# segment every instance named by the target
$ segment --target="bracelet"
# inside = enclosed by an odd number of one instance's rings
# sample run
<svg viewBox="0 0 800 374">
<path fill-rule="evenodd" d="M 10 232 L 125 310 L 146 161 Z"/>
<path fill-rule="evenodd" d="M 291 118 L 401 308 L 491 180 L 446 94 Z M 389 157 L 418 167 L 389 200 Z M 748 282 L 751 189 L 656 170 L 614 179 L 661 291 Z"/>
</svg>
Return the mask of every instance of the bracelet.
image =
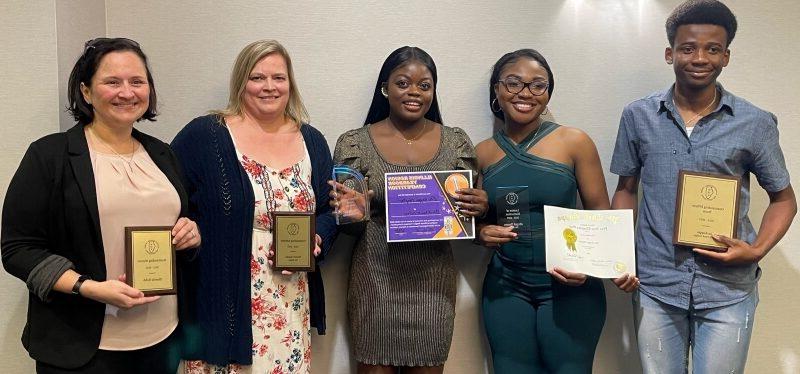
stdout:
<svg viewBox="0 0 800 374">
<path fill-rule="evenodd" d="M 90 276 L 84 274 L 84 275 L 79 276 L 79 277 L 73 286 L 71 291 L 73 295 L 80 295 L 80 289 L 84 281 L 89 280 L 91 280 Z"/>
</svg>

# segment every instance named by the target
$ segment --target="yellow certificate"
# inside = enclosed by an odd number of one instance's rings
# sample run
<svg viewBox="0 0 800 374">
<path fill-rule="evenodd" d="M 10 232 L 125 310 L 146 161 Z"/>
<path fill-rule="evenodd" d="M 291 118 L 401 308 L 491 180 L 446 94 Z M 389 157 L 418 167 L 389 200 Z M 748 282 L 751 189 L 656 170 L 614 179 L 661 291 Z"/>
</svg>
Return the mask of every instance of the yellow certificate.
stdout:
<svg viewBox="0 0 800 374">
<path fill-rule="evenodd" d="M 721 175 L 693 172 L 682 170 L 679 174 L 675 219 L 674 224 L 673 244 L 716 250 L 726 250 L 726 246 L 713 240 L 712 234 L 722 235 L 733 238 L 737 237 L 739 200 L 741 178 L 733 176 Z"/>
<path fill-rule="evenodd" d="M 175 252 L 172 243 L 171 226 L 139 226 L 139 227 L 125 227 L 126 253 L 126 276 L 127 284 L 142 291 L 146 296 L 177 294 Z"/>
<path fill-rule="evenodd" d="M 315 263 L 313 252 L 315 245 L 315 218 L 313 213 L 299 212 L 273 212 L 273 229 L 274 255 L 273 262 L 274 270 L 305 271 L 311 272 L 315 271 Z"/>
</svg>

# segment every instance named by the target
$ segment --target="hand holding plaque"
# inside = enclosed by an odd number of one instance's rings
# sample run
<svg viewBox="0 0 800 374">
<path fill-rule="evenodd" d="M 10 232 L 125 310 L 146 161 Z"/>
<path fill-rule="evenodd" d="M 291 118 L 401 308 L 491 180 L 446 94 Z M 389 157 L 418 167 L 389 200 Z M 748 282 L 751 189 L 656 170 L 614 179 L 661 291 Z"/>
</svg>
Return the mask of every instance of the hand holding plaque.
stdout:
<svg viewBox="0 0 800 374">
<path fill-rule="evenodd" d="M 177 294 L 176 279 L 175 248 L 172 243 L 172 226 L 141 226 L 139 227 L 125 227 L 126 269 L 126 283 L 131 286 L 143 292 L 145 296 Z"/>
<path fill-rule="evenodd" d="M 730 238 L 737 238 L 740 183 L 740 177 L 693 172 L 681 170 L 679 176 L 674 226 L 673 244 L 720 251 L 724 251 L 727 246 L 714 240 L 712 235 L 723 235 Z"/>
<path fill-rule="evenodd" d="M 314 212 L 272 212 L 273 236 L 273 247 L 274 255 L 272 259 L 273 269 L 278 270 L 315 272 L 315 264 L 314 249 L 316 244 L 315 221 Z"/>
<path fill-rule="evenodd" d="M 333 190 L 336 201 L 334 212 L 337 224 L 341 225 L 369 220 L 370 204 L 370 196 L 365 177 L 357 171 L 347 166 L 341 165 L 336 165 L 332 171 Z"/>
</svg>

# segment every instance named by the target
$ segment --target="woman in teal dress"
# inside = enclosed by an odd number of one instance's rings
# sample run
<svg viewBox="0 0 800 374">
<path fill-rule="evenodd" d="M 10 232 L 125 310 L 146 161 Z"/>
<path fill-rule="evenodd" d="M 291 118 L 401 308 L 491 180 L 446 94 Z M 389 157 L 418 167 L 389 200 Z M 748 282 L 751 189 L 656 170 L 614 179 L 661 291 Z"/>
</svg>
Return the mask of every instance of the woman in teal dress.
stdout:
<svg viewBox="0 0 800 374">
<path fill-rule="evenodd" d="M 504 123 L 502 129 L 476 147 L 481 172 L 483 189 L 487 192 L 490 205 L 486 221 L 480 228 L 480 240 L 488 246 L 496 248 L 488 267 L 483 286 L 482 306 L 485 326 L 491 348 L 495 373 L 590 373 L 596 347 L 605 319 L 605 295 L 601 280 L 558 268 L 546 269 L 545 262 L 543 205 L 575 208 L 578 193 L 585 209 L 611 209 L 600 161 L 594 142 L 583 131 L 542 120 L 541 115 L 545 112 L 554 87 L 553 73 L 543 56 L 532 49 L 523 49 L 503 55 L 494 66 L 490 84 L 490 108 Z M 508 205 L 528 201 L 521 227 L 516 230 L 497 223 L 498 197 Z M 613 282 L 629 293 L 638 285 L 638 278 L 626 274 Z"/>
</svg>

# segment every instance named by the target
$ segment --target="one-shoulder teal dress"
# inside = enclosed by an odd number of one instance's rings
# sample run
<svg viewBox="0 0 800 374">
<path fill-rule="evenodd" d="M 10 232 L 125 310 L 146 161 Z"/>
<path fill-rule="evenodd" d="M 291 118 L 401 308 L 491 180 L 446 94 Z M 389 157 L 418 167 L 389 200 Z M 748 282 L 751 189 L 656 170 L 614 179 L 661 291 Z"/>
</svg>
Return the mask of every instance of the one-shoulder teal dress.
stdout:
<svg viewBox="0 0 800 374">
<path fill-rule="evenodd" d="M 590 373 L 595 349 L 604 323 L 606 307 L 603 285 L 599 279 L 589 278 L 584 285 L 577 287 L 563 285 L 546 273 L 543 205 L 576 208 L 577 182 L 572 166 L 528 154 L 528 150 L 560 126 L 551 122 L 544 122 L 538 131 L 532 133 L 519 144 L 515 144 L 501 131 L 494 134 L 494 140 L 505 153 L 505 158 L 483 169 L 483 187 L 488 195 L 490 208 L 487 216 L 490 221 L 497 219 L 497 207 L 498 187 L 527 186 L 530 218 L 529 230 L 520 230 L 518 238 L 501 246 L 493 255 L 484 280 L 482 302 L 484 322 L 492 352 L 495 373 Z"/>
</svg>

